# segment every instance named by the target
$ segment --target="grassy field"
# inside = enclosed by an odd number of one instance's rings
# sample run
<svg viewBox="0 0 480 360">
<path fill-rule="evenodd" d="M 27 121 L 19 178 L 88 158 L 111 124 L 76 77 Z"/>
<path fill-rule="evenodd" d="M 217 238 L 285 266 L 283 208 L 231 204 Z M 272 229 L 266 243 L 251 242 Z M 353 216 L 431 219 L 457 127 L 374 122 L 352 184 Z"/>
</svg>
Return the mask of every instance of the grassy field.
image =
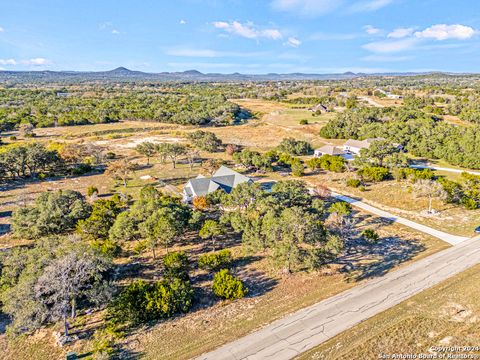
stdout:
<svg viewBox="0 0 480 360">
<path fill-rule="evenodd" d="M 428 350 L 433 346 L 480 346 L 480 299 L 478 295 L 478 284 L 480 280 L 480 264 L 445 281 L 438 285 L 421 293 L 333 338 L 299 357 L 303 360 L 312 359 L 378 359 L 380 354 L 432 354 L 436 352 Z M 467 354 L 480 356 L 480 351 L 466 352 L 462 351 L 457 353 L 445 353 L 446 357 L 450 354 Z"/>
</svg>

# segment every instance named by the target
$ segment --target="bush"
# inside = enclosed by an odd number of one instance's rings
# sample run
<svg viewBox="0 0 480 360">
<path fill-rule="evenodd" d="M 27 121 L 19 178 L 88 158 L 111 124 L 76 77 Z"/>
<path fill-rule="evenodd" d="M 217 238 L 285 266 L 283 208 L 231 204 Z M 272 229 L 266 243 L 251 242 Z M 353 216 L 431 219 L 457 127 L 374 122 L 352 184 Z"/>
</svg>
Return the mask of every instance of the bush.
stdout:
<svg viewBox="0 0 480 360">
<path fill-rule="evenodd" d="M 335 156 L 326 154 L 318 158 L 319 166 L 322 169 L 334 172 L 344 172 L 345 170 L 345 162 L 346 162 L 344 158 L 340 156 Z"/>
<path fill-rule="evenodd" d="M 279 151 L 292 155 L 296 156 L 301 155 L 307 155 L 313 152 L 313 148 L 308 142 L 300 140 L 296 140 L 293 138 L 284 138 L 278 146 Z"/>
<path fill-rule="evenodd" d="M 163 257 L 164 271 L 164 278 L 171 280 L 177 278 L 185 281 L 189 280 L 189 276 L 188 272 L 189 268 L 189 261 L 187 255 L 183 252 L 171 252 Z"/>
<path fill-rule="evenodd" d="M 93 186 L 89 186 L 87 189 L 87 196 L 90 197 L 94 195 L 94 194 L 98 194 L 99 192 L 97 187 Z"/>
<path fill-rule="evenodd" d="M 135 324 L 143 323 L 152 320 L 169 318 L 178 313 L 187 313 L 191 306 L 193 297 L 193 291 L 189 281 L 183 281 L 177 278 L 170 281 L 163 280 L 153 283 L 148 283 L 142 280 L 135 281 L 125 288 L 109 306 L 108 313 L 113 323 L 120 323 L 131 322 Z"/>
<path fill-rule="evenodd" d="M 207 131 L 197 130 L 188 134 L 187 137 L 192 143 L 196 147 L 202 150 L 213 152 L 217 151 L 218 147 L 222 144 L 221 140 L 213 133 Z"/>
<path fill-rule="evenodd" d="M 17 137 L 12 135 L 12 136 L 9 137 L 10 140 L 13 141 L 17 140 Z"/>
<path fill-rule="evenodd" d="M 81 164 L 77 164 L 72 170 L 72 175 L 77 175 L 75 176 L 82 175 L 88 173 L 92 171 L 92 166 L 88 164 L 82 163 Z"/>
<path fill-rule="evenodd" d="M 299 124 L 302 125 L 308 125 L 308 123 L 309 123 L 307 119 L 304 119 L 300 120 Z"/>
<path fill-rule="evenodd" d="M 192 201 L 192 205 L 198 210 L 204 210 L 208 208 L 208 202 L 206 197 L 204 196 L 195 196 Z"/>
<path fill-rule="evenodd" d="M 224 268 L 228 268 L 231 263 L 232 259 L 231 250 L 226 249 L 215 252 L 201 255 L 198 260 L 198 264 L 200 268 L 208 271 L 217 271 Z"/>
<path fill-rule="evenodd" d="M 362 183 L 361 180 L 355 178 L 351 178 L 346 180 L 346 184 L 348 187 L 352 187 L 356 188 L 360 187 Z"/>
<path fill-rule="evenodd" d="M 223 269 L 216 273 L 214 277 L 212 288 L 215 295 L 221 298 L 232 300 L 238 299 L 243 297 L 248 291 L 244 286 L 241 280 L 231 275 L 227 269 Z"/>
<path fill-rule="evenodd" d="M 388 168 L 380 167 L 375 167 L 371 166 L 373 167 L 364 167 L 361 169 L 357 170 L 357 174 L 363 179 L 366 181 L 378 182 L 383 181 L 389 178 L 390 174 Z"/>
<path fill-rule="evenodd" d="M 90 243 L 92 247 L 101 253 L 109 257 L 113 257 L 118 256 L 121 252 L 121 248 L 119 244 L 115 241 L 110 239 L 100 240 L 94 240 Z"/>
<path fill-rule="evenodd" d="M 366 229 L 362 231 L 361 235 L 365 241 L 366 240 L 369 243 L 374 243 L 378 241 L 379 240 L 379 236 L 374 230 L 370 229 Z"/>
<path fill-rule="evenodd" d="M 295 159 L 291 165 L 291 167 L 292 175 L 295 176 L 300 177 L 304 175 L 304 167 L 303 163 L 300 160 L 296 159 Z"/>
</svg>

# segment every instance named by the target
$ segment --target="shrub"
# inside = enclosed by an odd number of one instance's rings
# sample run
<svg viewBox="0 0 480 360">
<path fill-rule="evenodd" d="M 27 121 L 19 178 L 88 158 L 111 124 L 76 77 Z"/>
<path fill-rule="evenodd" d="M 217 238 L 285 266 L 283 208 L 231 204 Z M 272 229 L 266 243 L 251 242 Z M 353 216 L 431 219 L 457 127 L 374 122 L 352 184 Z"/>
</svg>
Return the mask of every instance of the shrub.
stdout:
<svg viewBox="0 0 480 360">
<path fill-rule="evenodd" d="M 238 146 L 234 144 L 227 144 L 225 148 L 225 152 L 228 153 L 226 154 L 231 156 L 235 153 L 239 151 L 239 146 Z"/>
<path fill-rule="evenodd" d="M 367 181 L 378 182 L 388 179 L 390 175 L 388 168 L 381 167 L 377 167 L 371 166 L 373 167 L 364 167 L 358 170 L 357 169 L 357 174 L 363 179 Z"/>
<path fill-rule="evenodd" d="M 354 178 L 349 178 L 351 179 L 347 179 L 346 184 L 348 187 L 352 187 L 356 188 L 360 187 L 362 183 L 361 180 Z"/>
<path fill-rule="evenodd" d="M 187 133 L 187 138 L 191 141 L 194 146 L 202 150 L 213 152 L 217 151 L 218 147 L 222 144 L 221 140 L 213 133 L 207 131 L 197 130 L 193 132 L 188 134 Z"/>
<path fill-rule="evenodd" d="M 88 164 L 82 163 L 81 164 L 77 164 L 72 170 L 72 175 L 82 175 L 88 173 L 92 171 L 92 166 Z"/>
<path fill-rule="evenodd" d="M 335 156 L 326 154 L 318 158 L 320 168 L 324 169 L 325 170 L 336 172 L 341 172 L 345 171 L 345 159 L 339 156 Z"/>
<path fill-rule="evenodd" d="M 104 239 L 106 240 L 97 239 L 99 240 L 94 240 L 90 243 L 92 247 L 101 253 L 107 256 L 112 257 L 118 256 L 121 252 L 121 248 L 119 244 L 115 241 L 110 239 Z"/>
<path fill-rule="evenodd" d="M 238 299 L 243 297 L 248 291 L 244 286 L 241 280 L 231 275 L 227 269 L 223 269 L 216 273 L 214 277 L 212 288 L 215 295 L 221 298 L 232 300 Z"/>
<path fill-rule="evenodd" d="M 192 205 L 198 210 L 204 210 L 208 208 L 208 202 L 206 197 L 204 196 L 195 196 L 192 201 Z"/>
<path fill-rule="evenodd" d="M 299 124 L 302 125 L 308 125 L 308 123 L 309 123 L 307 119 L 304 119 L 300 120 Z"/>
<path fill-rule="evenodd" d="M 12 135 L 12 136 L 9 137 L 10 140 L 13 141 L 17 140 L 17 137 Z"/>
<path fill-rule="evenodd" d="M 374 243 L 378 241 L 379 240 L 379 236 L 374 230 L 370 229 L 366 229 L 362 231 L 361 235 L 366 241 L 370 243 Z"/>
<path fill-rule="evenodd" d="M 284 138 L 278 146 L 279 152 L 284 152 L 288 154 L 296 156 L 301 155 L 307 155 L 314 151 L 312 147 L 307 141 L 297 140 L 293 138 Z"/>
<path fill-rule="evenodd" d="M 201 255 L 198 260 L 198 264 L 200 268 L 209 271 L 217 271 L 223 268 L 228 268 L 232 260 L 231 250 L 224 249 L 217 252 L 210 253 Z"/>
<path fill-rule="evenodd" d="M 188 272 L 189 268 L 189 261 L 187 255 L 183 252 L 171 252 L 163 257 L 164 271 L 164 277 L 167 279 L 173 279 L 178 278 L 184 281 L 189 280 L 189 276 Z"/>
<path fill-rule="evenodd" d="M 152 320 L 169 318 L 180 312 L 187 313 L 191 306 L 193 297 L 193 291 L 189 281 L 183 281 L 180 279 L 176 278 L 171 281 L 164 280 L 153 283 L 148 283 L 142 280 L 135 281 L 125 288 L 110 305 L 108 309 L 109 315 L 113 323 L 121 323 L 130 322 L 138 324 Z"/>
<path fill-rule="evenodd" d="M 302 162 L 300 160 L 296 159 L 292 162 L 291 167 L 292 175 L 295 176 L 300 177 L 304 175 L 304 166 Z"/>
<path fill-rule="evenodd" d="M 94 195 L 94 194 L 98 194 L 99 192 L 97 187 L 93 186 L 89 186 L 87 189 L 87 196 L 90 197 Z"/>
</svg>

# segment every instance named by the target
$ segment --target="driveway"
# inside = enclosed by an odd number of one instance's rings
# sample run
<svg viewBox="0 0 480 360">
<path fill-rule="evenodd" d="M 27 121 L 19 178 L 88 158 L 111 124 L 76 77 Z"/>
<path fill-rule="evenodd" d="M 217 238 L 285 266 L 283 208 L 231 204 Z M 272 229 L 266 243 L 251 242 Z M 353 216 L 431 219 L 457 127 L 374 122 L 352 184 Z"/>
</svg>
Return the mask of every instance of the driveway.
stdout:
<svg viewBox="0 0 480 360">
<path fill-rule="evenodd" d="M 451 244 L 456 245 L 464 241 L 469 238 L 450 234 L 440 231 L 422 224 L 420 224 L 402 217 L 400 217 L 388 212 L 377 208 L 367 204 L 363 201 L 334 192 L 332 192 L 331 196 L 339 200 L 344 201 L 364 210 L 384 218 L 393 222 L 399 223 L 419 231 L 433 236 L 441 240 Z"/>
<path fill-rule="evenodd" d="M 448 168 L 435 166 L 418 164 L 414 164 L 409 166 L 412 168 L 419 169 L 428 169 L 456 173 L 460 173 L 460 174 L 464 172 L 471 174 L 480 176 L 480 172 L 476 171 L 467 170 L 463 170 Z"/>
<path fill-rule="evenodd" d="M 363 284 L 276 321 L 266 327 L 199 357 L 197 359 L 211 360 L 264 359 L 286 360 L 290 359 L 316 346 L 359 323 L 444 280 L 479 263 L 480 263 L 480 237 L 465 240 L 461 243 L 378 278 L 368 281 Z"/>
</svg>

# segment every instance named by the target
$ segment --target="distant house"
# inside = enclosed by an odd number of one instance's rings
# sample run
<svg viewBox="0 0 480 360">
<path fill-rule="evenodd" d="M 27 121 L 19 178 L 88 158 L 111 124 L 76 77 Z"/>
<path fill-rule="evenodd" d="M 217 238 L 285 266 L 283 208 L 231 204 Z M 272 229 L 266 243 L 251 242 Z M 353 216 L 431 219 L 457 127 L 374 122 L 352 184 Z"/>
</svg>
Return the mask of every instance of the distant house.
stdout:
<svg viewBox="0 0 480 360">
<path fill-rule="evenodd" d="M 343 146 L 343 150 L 348 153 L 359 154 L 362 149 L 368 149 L 373 141 L 385 140 L 381 138 L 368 138 L 370 139 L 360 140 L 356 140 L 350 139 L 345 142 Z"/>
<path fill-rule="evenodd" d="M 217 190 L 222 190 L 229 194 L 237 185 L 244 183 L 251 183 L 254 181 L 248 177 L 237 172 L 225 166 L 221 166 L 213 175 L 212 177 L 208 178 L 200 175 L 195 178 L 188 181 L 183 190 L 183 197 L 185 202 L 190 202 L 194 197 L 206 195 Z"/>
<path fill-rule="evenodd" d="M 341 156 L 345 155 L 345 151 L 338 147 L 331 145 L 325 145 L 320 148 L 314 150 L 314 156 L 316 157 L 320 157 L 323 155 Z"/>
<path fill-rule="evenodd" d="M 382 90 L 377 88 L 376 90 L 375 88 L 375 92 L 378 92 L 382 94 L 386 97 L 390 99 L 401 99 L 402 97 L 401 95 L 393 94 L 387 91 Z"/>
<path fill-rule="evenodd" d="M 59 97 L 65 98 L 69 96 L 69 93 L 67 92 L 58 92 L 57 91 L 56 96 Z"/>
<path fill-rule="evenodd" d="M 319 112 L 323 113 L 327 112 L 331 112 L 330 111 L 325 105 L 321 104 L 318 104 L 308 109 L 310 111 L 314 113 Z"/>
</svg>

